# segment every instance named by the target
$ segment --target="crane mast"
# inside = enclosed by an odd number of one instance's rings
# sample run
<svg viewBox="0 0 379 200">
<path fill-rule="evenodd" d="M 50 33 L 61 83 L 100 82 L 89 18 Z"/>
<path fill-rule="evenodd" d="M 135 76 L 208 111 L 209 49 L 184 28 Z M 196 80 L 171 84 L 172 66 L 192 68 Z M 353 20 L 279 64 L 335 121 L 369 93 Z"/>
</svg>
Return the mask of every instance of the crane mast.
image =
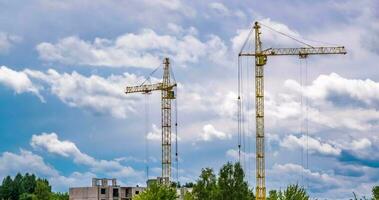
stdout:
<svg viewBox="0 0 379 200">
<path fill-rule="evenodd" d="M 162 148 L 162 177 L 160 178 L 160 182 L 167 185 L 170 184 L 171 172 L 171 165 L 172 161 L 171 152 L 171 101 L 176 98 L 173 89 L 178 84 L 174 83 L 171 83 L 170 69 L 170 65 L 169 58 L 165 58 L 163 64 L 164 64 L 163 68 L 163 77 L 162 82 L 153 84 L 136 86 L 132 86 L 126 87 L 125 94 L 134 93 L 149 93 L 153 91 L 161 91 L 161 118 L 162 136 L 161 140 Z"/>
<path fill-rule="evenodd" d="M 266 200 L 265 168 L 265 147 L 264 114 L 264 66 L 267 62 L 267 57 L 270 56 L 297 55 L 301 58 L 305 58 L 309 55 L 343 54 L 346 54 L 346 51 L 344 47 L 313 47 L 291 48 L 270 48 L 262 51 L 262 42 L 260 37 L 261 33 L 260 31 L 261 25 L 256 21 L 254 27 L 255 35 L 255 53 L 240 53 L 239 56 L 255 56 L 255 87 L 256 119 L 256 200 Z"/>
</svg>

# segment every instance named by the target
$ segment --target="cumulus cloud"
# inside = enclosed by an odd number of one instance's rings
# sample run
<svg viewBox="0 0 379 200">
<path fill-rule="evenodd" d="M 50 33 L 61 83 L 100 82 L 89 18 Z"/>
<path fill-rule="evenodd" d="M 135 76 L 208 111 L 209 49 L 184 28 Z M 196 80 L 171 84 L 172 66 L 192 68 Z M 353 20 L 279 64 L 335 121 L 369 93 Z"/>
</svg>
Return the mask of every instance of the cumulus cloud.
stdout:
<svg viewBox="0 0 379 200">
<path fill-rule="evenodd" d="M 156 124 L 153 124 L 152 127 L 152 131 L 147 134 L 147 139 L 149 140 L 160 141 L 162 137 L 162 130 L 159 128 L 158 127 Z"/>
<path fill-rule="evenodd" d="M 334 96 L 339 95 L 351 98 L 369 105 L 373 105 L 378 104 L 379 100 L 379 83 L 369 79 L 364 80 L 358 79 L 350 79 L 344 78 L 339 75 L 335 73 L 332 73 L 328 75 L 321 75 L 313 81 L 311 85 L 302 88 L 299 83 L 293 80 L 287 80 L 284 85 L 289 89 L 290 89 L 296 92 L 302 93 L 306 96 L 314 100 L 327 100 Z"/>
<path fill-rule="evenodd" d="M 341 149 L 337 148 L 332 145 L 327 143 L 323 143 L 317 139 L 303 135 L 299 138 L 293 135 L 289 135 L 284 138 L 280 143 L 281 146 L 290 149 L 304 149 L 308 148 L 311 153 L 317 153 L 323 155 L 337 156 L 341 154 Z"/>
<path fill-rule="evenodd" d="M 219 2 L 213 2 L 209 4 L 209 7 L 214 10 L 218 12 L 223 15 L 228 15 L 230 14 L 230 10 L 223 4 Z"/>
<path fill-rule="evenodd" d="M 134 95 L 125 95 L 124 90 L 126 85 L 134 85 L 142 82 L 144 78 L 133 74 L 125 73 L 122 75 L 111 75 L 107 77 L 103 77 L 95 75 L 87 76 L 82 75 L 76 72 L 68 73 L 60 73 L 52 69 L 50 69 L 45 72 L 26 69 L 22 71 L 15 71 L 2 65 L 0 69 L 0 84 L 3 84 L 11 88 L 17 93 L 29 92 L 34 94 L 44 102 L 44 98 L 40 94 L 40 90 L 42 89 L 42 85 L 51 92 L 51 94 L 55 95 L 63 102 L 70 106 L 88 109 L 96 113 L 109 114 L 117 118 L 123 118 L 127 117 L 128 113 L 134 112 L 134 106 L 138 98 Z"/>
<path fill-rule="evenodd" d="M 82 173 L 78 172 L 73 172 L 68 176 L 64 176 L 59 173 L 55 168 L 44 161 L 43 157 L 35 154 L 33 152 L 21 149 L 19 153 L 3 152 L 0 156 L 0 178 L 10 175 L 14 175 L 18 173 L 32 173 L 40 177 L 43 177 L 48 179 L 52 186 L 54 191 L 67 191 L 67 187 L 87 186 L 90 184 L 91 178 L 96 177 L 95 173 L 87 172 Z"/>
<path fill-rule="evenodd" d="M 113 40 L 101 38 L 96 38 L 93 42 L 89 41 L 85 41 L 77 37 L 73 36 L 61 39 L 55 44 L 45 42 L 38 45 L 37 49 L 42 60 L 67 64 L 114 67 L 131 67 L 154 68 L 160 64 L 162 58 L 167 56 L 172 58 L 180 66 L 184 66 L 190 63 L 197 63 L 200 58 L 209 56 L 215 59 L 219 58 L 219 54 L 225 54 L 225 45 L 221 39 L 217 36 L 211 35 L 208 41 L 202 42 L 192 34 L 188 34 L 178 37 L 170 35 L 161 35 L 150 29 L 143 29 L 139 34 L 128 33 L 118 37 Z M 218 57 L 214 58 L 214 54 Z"/>
<path fill-rule="evenodd" d="M 73 107 L 79 107 L 86 108 L 99 113 L 106 113 L 118 118 L 125 118 L 128 114 L 134 110 L 133 107 L 135 96 L 126 96 L 124 93 L 124 89 L 126 85 L 134 85 L 144 79 L 143 77 L 138 77 L 133 74 L 113 75 L 105 78 L 98 75 L 84 76 L 74 71 L 70 74 L 66 73 L 58 73 L 57 71 L 50 69 L 46 73 L 38 71 L 26 70 L 26 72 L 29 76 L 45 82 L 50 89 L 51 93 L 55 95 L 63 102 Z"/>
<path fill-rule="evenodd" d="M 210 141 L 214 139 L 224 140 L 232 138 L 231 137 L 231 135 L 224 132 L 218 130 L 211 124 L 207 124 L 203 126 L 203 131 L 201 135 L 201 140 L 206 141 Z"/>
<path fill-rule="evenodd" d="M 53 167 L 46 164 L 41 156 L 36 155 L 29 151 L 21 149 L 19 154 L 17 154 L 9 152 L 3 152 L 1 156 L 0 157 L 0 176 L 5 176 L 10 174 L 14 174 L 20 172 L 25 172 L 34 173 L 46 176 L 57 176 L 59 173 Z"/>
<path fill-rule="evenodd" d="M 230 149 L 226 151 L 226 156 L 227 156 L 235 160 L 238 160 L 239 158 L 239 154 L 238 150 L 234 149 Z M 241 151 L 240 153 L 242 158 L 250 159 L 254 159 L 256 157 L 254 153 L 250 153 Z"/>
<path fill-rule="evenodd" d="M 5 53 L 7 53 L 12 46 L 21 41 L 21 37 L 13 35 L 8 34 L 3 32 L 0 32 L 0 54 Z"/>
<path fill-rule="evenodd" d="M 371 147 L 372 144 L 371 141 L 366 138 L 364 138 L 357 140 L 353 140 L 352 145 L 351 143 L 351 148 L 355 150 L 360 150 L 365 149 Z"/>
<path fill-rule="evenodd" d="M 27 92 L 33 93 L 35 95 L 43 102 L 45 102 L 44 98 L 40 95 L 39 90 L 41 89 L 37 85 L 32 83 L 28 76 L 25 72 L 21 72 L 15 71 L 5 66 L 1 66 L 0 69 L 0 83 L 12 89 L 18 94 L 22 93 Z"/>
<path fill-rule="evenodd" d="M 298 177 L 302 176 L 309 181 L 309 189 L 313 192 L 318 193 L 325 192 L 343 185 L 344 181 L 336 178 L 329 174 L 321 172 L 312 171 L 301 166 L 296 164 L 290 163 L 284 164 L 275 164 L 272 168 L 272 172 L 274 176 L 280 177 L 281 180 L 285 179 L 289 182 L 293 183 L 297 182 Z"/>
<path fill-rule="evenodd" d="M 140 176 L 141 172 L 135 171 L 131 166 L 125 166 L 121 165 L 118 161 L 114 160 L 98 160 L 86 154 L 81 152 L 73 142 L 69 141 L 63 141 L 59 139 L 57 133 L 43 133 L 39 135 L 33 135 L 30 143 L 33 148 L 42 148 L 50 153 L 59 155 L 65 157 L 72 158 L 74 162 L 78 164 L 82 164 L 88 166 L 95 172 L 101 172 L 111 175 L 109 176 L 126 177 Z"/>
</svg>

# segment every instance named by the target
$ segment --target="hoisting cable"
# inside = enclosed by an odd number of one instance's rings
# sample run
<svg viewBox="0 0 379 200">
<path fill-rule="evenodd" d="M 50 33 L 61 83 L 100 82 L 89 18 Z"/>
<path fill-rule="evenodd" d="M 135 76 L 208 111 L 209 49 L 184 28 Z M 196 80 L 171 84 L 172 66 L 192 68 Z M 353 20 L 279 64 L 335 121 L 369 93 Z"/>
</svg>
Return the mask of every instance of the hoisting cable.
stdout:
<svg viewBox="0 0 379 200">
<path fill-rule="evenodd" d="M 277 33 L 289 38 L 295 40 L 297 42 L 312 48 L 314 48 L 313 46 L 304 42 L 300 40 L 295 38 L 295 37 L 285 33 L 277 30 L 266 25 L 261 23 L 258 23 L 261 25 L 271 30 L 272 31 L 277 32 Z"/>
<path fill-rule="evenodd" d="M 174 91 L 176 96 L 174 104 L 175 108 L 175 153 L 176 171 L 176 177 L 177 187 L 179 184 L 179 163 L 178 146 L 178 106 L 177 108 L 178 97 L 177 88 L 175 87 Z"/>
<path fill-rule="evenodd" d="M 178 109 L 177 105 L 178 99 L 177 87 L 175 87 L 174 90 L 175 99 L 174 103 L 175 115 L 175 152 L 175 163 L 176 177 L 177 187 L 179 184 L 179 162 L 178 145 Z M 171 77 L 174 81 L 174 83 L 177 83 L 175 77 L 174 73 L 172 68 L 169 68 Z"/>
<path fill-rule="evenodd" d="M 302 138 L 304 134 L 303 127 L 303 121 L 304 117 L 303 115 L 304 111 L 303 94 L 304 90 L 303 85 L 303 64 L 302 59 L 299 59 L 300 65 L 300 72 L 299 76 L 300 88 L 300 138 Z M 301 151 L 300 155 L 301 157 L 301 165 L 303 169 L 304 167 L 304 147 L 302 144 L 300 149 Z M 303 187 L 304 181 L 304 170 L 302 170 L 301 173 L 301 184 Z"/>
<path fill-rule="evenodd" d="M 147 81 L 150 81 L 150 77 L 162 66 L 160 64 L 159 66 L 155 68 L 152 72 L 148 74 L 147 78 L 140 84 L 140 86 L 144 85 Z"/>
<path fill-rule="evenodd" d="M 150 104 L 150 100 L 149 97 L 150 93 L 144 93 L 145 97 L 145 160 L 146 180 L 149 180 L 149 145 L 148 134 L 150 130 L 149 128 L 150 126 L 150 121 L 149 117 L 150 113 L 150 107 L 149 109 Z"/>
<path fill-rule="evenodd" d="M 238 162 L 241 163 L 241 123 L 242 107 L 241 102 L 242 104 L 241 95 L 241 76 L 241 72 L 242 68 L 241 65 L 241 61 L 242 57 L 240 55 L 238 58 L 238 95 L 237 99 L 238 109 L 238 114 L 237 118 L 238 122 L 238 136 L 237 134 L 238 139 L 237 143 L 238 151 Z"/>
<path fill-rule="evenodd" d="M 306 142 L 306 169 L 309 170 L 309 109 L 309 100 L 306 96 L 305 98 L 306 102 L 306 114 L 305 118 L 306 134 L 307 141 Z M 308 65 L 307 59 L 305 59 L 305 81 L 307 86 L 309 84 Z M 309 181 L 307 177 L 306 178 L 306 189 L 309 189 Z"/>
<path fill-rule="evenodd" d="M 239 53 L 240 55 L 242 53 L 246 45 L 247 44 L 251 44 L 247 41 L 249 41 L 251 37 L 249 37 L 253 34 L 253 30 L 255 29 L 251 28 L 242 46 Z"/>
</svg>

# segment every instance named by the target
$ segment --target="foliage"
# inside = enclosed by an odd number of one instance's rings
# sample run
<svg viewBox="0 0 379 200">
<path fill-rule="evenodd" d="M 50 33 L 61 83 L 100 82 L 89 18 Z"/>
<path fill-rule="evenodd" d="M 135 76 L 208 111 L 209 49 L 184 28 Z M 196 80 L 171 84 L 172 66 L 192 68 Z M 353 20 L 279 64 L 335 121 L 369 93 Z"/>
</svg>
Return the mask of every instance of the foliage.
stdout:
<svg viewBox="0 0 379 200">
<path fill-rule="evenodd" d="M 52 193 L 50 200 L 69 200 L 69 196 L 68 193 L 63 193 L 57 192 L 59 193 Z"/>
<path fill-rule="evenodd" d="M 37 180 L 37 182 L 35 192 L 36 197 L 40 200 L 49 200 L 51 195 L 51 186 L 49 186 L 49 184 L 47 180 Z"/>
<path fill-rule="evenodd" d="M 193 188 L 193 193 L 194 199 L 209 200 L 223 199 L 224 200 L 232 200 L 236 199 L 241 200 L 250 200 L 255 198 L 252 191 L 250 190 L 246 181 L 244 180 L 245 176 L 242 168 L 239 163 L 231 164 L 233 163 L 226 163 L 220 170 L 218 180 L 212 169 L 208 168 L 203 169 L 201 175 L 196 183 Z"/>
<path fill-rule="evenodd" d="M 284 190 L 283 194 L 280 195 L 281 200 L 294 200 L 292 199 L 301 200 L 309 200 L 309 196 L 307 194 L 306 190 L 302 187 L 296 184 L 297 185 L 290 185 Z"/>
<path fill-rule="evenodd" d="M 376 187 L 373 187 L 372 191 L 373 197 L 374 200 L 379 200 L 379 186 L 374 186 Z"/>
<path fill-rule="evenodd" d="M 283 191 L 279 191 L 273 190 L 269 191 L 269 195 L 267 199 L 270 200 L 295 200 L 293 199 L 300 200 L 308 200 L 310 199 L 309 196 L 304 188 L 296 184 L 297 185 L 290 185 Z"/>
<path fill-rule="evenodd" d="M 269 190 L 269 195 L 267 199 L 268 200 L 279 200 L 279 195 L 277 191 L 275 190 L 271 190 L 270 192 Z"/>
<path fill-rule="evenodd" d="M 245 176 L 242 168 L 239 162 L 234 164 L 230 163 L 226 163 L 221 169 L 219 174 L 218 183 L 219 191 L 218 195 L 219 199 L 229 199 L 248 200 L 252 199 L 253 194 L 249 189 L 248 185 L 246 181 L 244 181 Z"/>
<path fill-rule="evenodd" d="M 46 179 L 41 179 L 32 174 L 27 173 L 23 175 L 19 173 L 13 179 L 9 176 L 4 178 L 0 187 L 0 199 L 13 200 L 68 200 L 69 198 L 67 193 L 55 193 L 51 192 L 51 187 Z"/>
<path fill-rule="evenodd" d="M 153 183 L 143 192 L 134 198 L 134 200 L 176 200 L 177 197 L 176 193 L 176 189 L 172 187 L 159 184 L 155 183 Z"/>
<path fill-rule="evenodd" d="M 203 168 L 199 178 L 200 178 L 194 186 L 193 191 L 193 193 L 196 199 L 207 200 L 211 200 L 216 199 L 218 191 L 216 175 L 215 177 L 213 170 L 214 169 L 206 168 L 204 170 Z"/>
<path fill-rule="evenodd" d="M 195 198 L 194 194 L 190 192 L 186 192 L 184 195 L 183 200 L 195 200 Z"/>
</svg>

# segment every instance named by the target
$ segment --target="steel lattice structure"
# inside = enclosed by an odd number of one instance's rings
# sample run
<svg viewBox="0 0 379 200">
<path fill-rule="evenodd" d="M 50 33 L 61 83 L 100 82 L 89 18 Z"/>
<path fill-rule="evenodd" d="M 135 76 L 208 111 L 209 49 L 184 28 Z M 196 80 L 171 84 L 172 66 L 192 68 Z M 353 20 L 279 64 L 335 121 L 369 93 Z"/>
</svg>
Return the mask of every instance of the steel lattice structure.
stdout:
<svg viewBox="0 0 379 200">
<path fill-rule="evenodd" d="M 174 88 L 178 84 L 174 83 L 171 83 L 170 69 L 170 65 L 169 58 L 165 58 L 163 64 L 164 64 L 163 77 L 162 82 L 153 84 L 136 86 L 126 87 L 125 94 L 134 93 L 149 93 L 153 91 L 161 91 L 161 115 L 162 137 L 161 141 L 162 143 L 162 179 L 163 184 L 169 184 L 171 177 L 171 165 L 172 161 L 171 152 L 171 122 L 172 124 L 171 115 L 171 102 L 175 97 Z"/>
<path fill-rule="evenodd" d="M 255 96 L 256 104 L 256 200 L 266 200 L 265 169 L 265 147 L 264 114 L 264 66 L 267 62 L 267 56 L 293 55 L 297 55 L 301 58 L 305 58 L 309 55 L 341 54 L 346 54 L 346 51 L 344 47 L 313 47 L 291 48 L 270 48 L 262 51 L 262 44 L 260 36 L 261 34 L 260 30 L 261 26 L 258 22 L 255 22 L 254 28 L 255 34 L 255 52 L 240 53 L 239 56 L 255 56 L 255 90 L 256 98 Z"/>
</svg>

